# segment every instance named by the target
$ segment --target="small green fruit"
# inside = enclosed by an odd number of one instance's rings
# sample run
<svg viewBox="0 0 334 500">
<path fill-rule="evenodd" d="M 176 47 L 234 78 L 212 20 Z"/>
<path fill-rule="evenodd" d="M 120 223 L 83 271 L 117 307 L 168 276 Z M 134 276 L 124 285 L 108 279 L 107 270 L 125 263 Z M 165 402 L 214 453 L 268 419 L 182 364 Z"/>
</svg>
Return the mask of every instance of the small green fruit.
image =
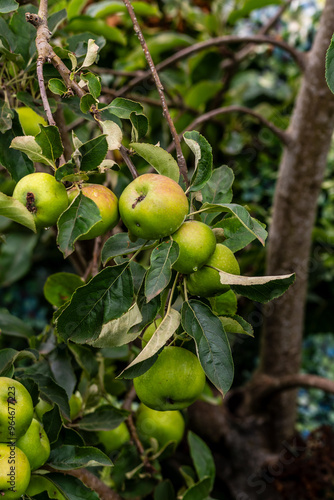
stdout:
<svg viewBox="0 0 334 500">
<path fill-rule="evenodd" d="M 102 219 L 93 227 L 90 230 L 87 234 L 81 236 L 78 240 L 90 240 L 102 235 L 116 226 L 119 220 L 118 204 L 118 200 L 115 194 L 105 186 L 97 184 L 87 184 L 82 187 L 82 194 L 95 202 L 100 212 Z M 68 193 L 70 203 L 74 200 L 79 193 L 79 188 L 73 188 Z"/>
<path fill-rule="evenodd" d="M 173 233 L 179 228 L 188 212 L 188 200 L 182 188 L 173 180 L 165 176 L 156 174 L 145 174 L 136 178 L 125 188 L 120 197 L 119 204 L 120 214 L 123 222 L 134 238 L 135 237 L 146 239 L 160 239 Z"/>
<path fill-rule="evenodd" d="M 68 199 L 65 187 L 62 183 L 57 181 L 53 176 L 47 173 L 37 172 L 24 176 L 17 184 L 13 193 L 13 198 L 21 202 L 32 213 L 37 228 L 46 228 L 55 224 L 61 214 L 68 206 Z"/>
<path fill-rule="evenodd" d="M 149 444 L 151 437 L 155 438 L 158 442 L 160 448 L 164 447 L 168 442 L 173 441 L 175 442 L 175 447 L 181 442 L 185 428 L 185 424 L 181 412 L 177 411 L 157 411 L 147 407 L 143 404 L 141 404 L 137 413 L 136 423 L 136 427 L 139 437 L 145 444 Z"/>
<path fill-rule="evenodd" d="M 5 442 L 15 440 L 24 434 L 30 426 L 33 416 L 33 405 L 31 397 L 26 388 L 19 382 L 10 378 L 4 377 L 0 377 L 0 442 Z"/>
<path fill-rule="evenodd" d="M 41 422 L 43 418 L 43 416 L 44 414 L 49 411 L 52 410 L 53 406 L 49 403 L 45 401 L 42 399 L 41 398 L 35 408 L 35 413 L 37 417 Z"/>
<path fill-rule="evenodd" d="M 15 445 L 24 452 L 27 457 L 29 461 L 31 470 L 37 469 L 45 463 L 49 457 L 50 453 L 50 445 L 48 437 L 41 423 L 37 420 L 33 419 L 30 426 L 25 434 L 18 439 Z"/>
<path fill-rule="evenodd" d="M 70 416 L 71 420 L 73 420 L 79 416 L 82 406 L 82 402 L 83 402 L 81 394 L 77 391 L 76 393 L 72 394 L 72 395 L 69 401 L 70 411 Z"/>
<path fill-rule="evenodd" d="M 180 347 L 168 346 L 163 349 L 154 365 L 146 372 L 133 380 L 135 389 L 138 397 L 145 405 L 157 411 L 178 410 L 185 408 L 192 404 L 200 395 L 205 385 L 205 374 L 199 361 L 196 355 L 189 351 Z"/>
<path fill-rule="evenodd" d="M 31 473 L 29 461 L 25 454 L 15 444 L 15 442 L 10 443 L 0 443 L 0 485 L 1 499 L 6 500 L 17 500 L 25 493 L 29 484 Z"/>
<path fill-rule="evenodd" d="M 41 475 L 32 475 L 29 485 L 25 493 L 31 497 L 33 497 L 47 490 L 49 498 L 59 500 L 66 500 L 64 496 L 54 484 L 45 477 Z"/>
<path fill-rule="evenodd" d="M 214 233 L 208 225 L 198 221 L 186 221 L 181 226 L 172 236 L 173 240 L 176 241 L 179 247 L 179 256 L 172 268 L 183 274 L 189 274 L 201 268 L 207 261 L 214 252 L 216 245 L 216 239 Z"/>
<path fill-rule="evenodd" d="M 229 285 L 225 285 L 220 282 L 219 272 L 207 266 L 212 266 L 222 271 L 232 274 L 239 275 L 240 271 L 239 265 L 233 253 L 229 248 L 222 244 L 217 244 L 213 254 L 202 268 L 194 273 L 190 274 L 187 278 L 187 287 L 189 292 L 193 295 L 207 297 L 211 297 L 218 294 L 222 294 L 226 292 L 230 289 Z"/>
<path fill-rule="evenodd" d="M 48 125 L 44 118 L 39 115 L 32 109 L 28 107 L 20 107 L 16 109 L 18 114 L 21 125 L 25 135 L 29 135 L 36 136 L 40 132 L 40 128 L 39 124 L 46 126 Z"/>
<path fill-rule="evenodd" d="M 119 450 L 124 444 L 130 440 L 130 435 L 126 425 L 123 421 L 119 426 L 114 429 L 109 430 L 105 431 L 102 430 L 97 432 L 99 440 L 99 442 L 103 444 L 105 449 L 108 454 L 115 450 Z"/>
</svg>

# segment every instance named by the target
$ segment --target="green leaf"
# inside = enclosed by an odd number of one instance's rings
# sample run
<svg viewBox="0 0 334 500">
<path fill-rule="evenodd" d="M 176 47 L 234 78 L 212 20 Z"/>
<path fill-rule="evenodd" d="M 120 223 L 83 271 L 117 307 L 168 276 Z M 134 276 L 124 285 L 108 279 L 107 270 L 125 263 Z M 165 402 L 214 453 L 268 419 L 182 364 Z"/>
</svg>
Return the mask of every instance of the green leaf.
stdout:
<svg viewBox="0 0 334 500">
<path fill-rule="evenodd" d="M 7 335 L 15 337 L 19 337 L 28 339 L 34 336 L 34 332 L 32 328 L 25 322 L 18 318 L 10 314 L 8 310 L 4 308 L 0 308 L 0 335 Z"/>
<path fill-rule="evenodd" d="M 48 29 L 53 33 L 57 30 L 58 26 L 67 18 L 67 13 L 66 9 L 62 9 L 58 11 L 49 16 L 48 21 Z"/>
<path fill-rule="evenodd" d="M 0 100 L 0 133 L 2 134 L 11 129 L 12 125 L 12 120 L 14 116 L 14 112 L 10 108 L 6 102 Z M 0 30 L 1 28 L 1 22 L 0 24 Z M 1 40 L 0 39 L 0 44 L 1 44 Z M 0 51 L 1 49 L 1 45 L 0 46 Z"/>
<path fill-rule="evenodd" d="M 89 446 L 80 447 L 78 446 L 65 445 L 52 450 L 48 462 L 50 466 L 58 470 L 68 470 L 77 469 L 85 467 L 108 466 L 112 466 L 112 462 L 103 452 L 96 448 Z"/>
<path fill-rule="evenodd" d="M 218 214 L 219 213 L 226 212 L 231 214 L 235 216 L 247 230 L 251 233 L 264 245 L 265 240 L 267 236 L 267 232 L 255 219 L 251 217 L 247 210 L 243 207 L 239 205 L 235 204 L 220 204 L 204 203 L 199 211 L 194 213 L 201 213 L 205 212 Z"/>
<path fill-rule="evenodd" d="M 145 361 L 151 358 L 160 351 L 160 350 L 172 336 L 179 326 L 181 320 L 180 313 L 172 308 L 169 313 L 165 316 L 160 324 L 146 345 L 138 355 L 127 367 L 121 374 L 123 376 L 127 379 L 126 371 L 132 368 L 136 365 Z"/>
<path fill-rule="evenodd" d="M 69 300 L 74 292 L 77 288 L 84 285 L 84 281 L 78 275 L 70 273 L 64 272 L 61 272 L 50 275 L 45 282 L 43 290 L 45 298 L 53 305 L 59 307 Z"/>
<path fill-rule="evenodd" d="M 46 412 L 43 416 L 43 425 L 45 432 L 46 432 L 51 444 L 55 443 L 58 440 L 59 434 L 63 426 L 63 423 L 59 408 L 56 404 L 51 411 Z M 50 400 L 48 402 L 52 403 Z"/>
<path fill-rule="evenodd" d="M 193 192 L 201 190 L 210 179 L 212 172 L 213 157 L 212 156 L 212 148 L 206 139 L 196 131 L 190 131 L 184 133 L 184 140 L 195 156 L 195 171 L 191 180 L 189 191 Z"/>
<path fill-rule="evenodd" d="M 87 3 L 87 0 L 70 0 L 67 5 L 67 12 L 68 20 L 70 20 L 74 17 L 78 16 L 80 14 Z"/>
<path fill-rule="evenodd" d="M 34 172 L 34 167 L 32 161 L 24 154 L 19 151 L 10 148 L 11 143 L 15 137 L 24 135 L 16 110 L 12 119 L 12 127 L 4 133 L 0 133 L 0 164 L 4 166 L 9 172 L 14 180 L 17 182 L 22 178 L 27 175 Z"/>
<path fill-rule="evenodd" d="M 97 76 L 90 72 L 83 74 L 81 74 L 81 79 L 87 83 L 90 94 L 97 100 L 101 93 L 101 84 L 100 77 Z"/>
<path fill-rule="evenodd" d="M 49 376 L 44 375 L 35 371 L 35 367 L 31 368 L 33 369 L 29 369 L 24 372 L 20 380 L 30 379 L 38 385 L 39 392 L 43 395 L 43 399 L 50 401 L 58 405 L 63 414 L 66 418 L 70 419 L 70 411 L 67 394 L 65 390 L 60 386 Z"/>
<path fill-rule="evenodd" d="M 82 68 L 90 66 L 96 62 L 97 57 L 99 49 L 99 47 L 95 42 L 95 40 L 89 38 L 88 43 L 87 52 L 84 61 L 82 65 Z"/>
<path fill-rule="evenodd" d="M 267 303 L 271 300 L 280 296 L 288 289 L 295 280 L 295 274 L 276 276 L 264 276 L 258 277 L 238 276 L 223 272 L 218 270 L 219 272 L 221 284 L 222 283 L 230 285 L 233 291 L 238 294 L 245 296 L 251 300 L 263 303 Z"/>
<path fill-rule="evenodd" d="M 131 143 L 130 146 L 137 154 L 143 158 L 160 174 L 168 177 L 172 179 L 176 182 L 180 181 L 179 180 L 179 168 L 177 163 L 175 159 L 166 151 L 160 147 L 151 144 L 141 143 Z"/>
<path fill-rule="evenodd" d="M 36 351 L 35 353 L 29 350 L 18 351 L 14 349 L 10 348 L 0 349 L 0 375 L 3 376 L 8 373 L 8 371 L 15 362 L 21 359 L 25 358 L 29 358 L 33 360 L 33 361 L 37 361 L 38 357 L 38 352 Z"/>
<path fill-rule="evenodd" d="M 143 250 L 149 248 L 154 244 L 153 240 L 147 241 L 147 245 L 145 245 L 146 240 L 142 239 L 137 239 L 135 243 L 130 241 L 127 233 L 117 233 L 109 238 L 104 245 L 102 252 L 102 262 L 104 267 L 108 261 L 118 256 L 125 255 L 132 253 L 138 250 L 144 246 Z"/>
<path fill-rule="evenodd" d="M 86 171 L 90 171 L 94 169 L 100 165 L 104 159 L 107 153 L 108 149 L 108 144 L 105 135 L 101 135 L 83 144 L 79 147 L 79 151 L 81 155 L 81 170 Z"/>
<path fill-rule="evenodd" d="M 139 114 L 143 114 L 144 108 L 140 103 L 127 99 L 119 97 L 113 100 L 108 106 L 108 110 L 113 114 L 119 118 L 124 119 L 130 119 L 130 115 L 134 112 Z"/>
<path fill-rule="evenodd" d="M 234 181 L 234 174 L 231 168 L 225 165 L 220 167 L 213 170 L 212 175 L 210 179 L 201 191 L 202 193 L 203 203 L 208 202 L 208 203 L 221 204 L 230 203 L 232 200 L 232 185 Z M 206 212 L 202 214 L 202 221 L 210 226 L 215 216 L 217 215 Z"/>
<path fill-rule="evenodd" d="M 96 359 L 95 354 L 90 348 L 77 344 L 72 343 L 68 342 L 68 347 L 74 356 L 78 364 L 81 368 L 83 370 L 88 374 L 90 378 L 94 378 L 98 372 L 98 363 Z"/>
<path fill-rule="evenodd" d="M 36 233 L 36 228 L 34 218 L 31 212 L 19 201 L 15 199 L 0 192 L 0 215 L 8 218 L 30 229 Z"/>
<path fill-rule="evenodd" d="M 219 316 L 223 315 L 227 315 L 232 316 L 236 314 L 237 310 L 237 299 L 235 293 L 231 290 L 230 290 L 222 294 L 211 298 L 209 298 L 212 310 Z"/>
<path fill-rule="evenodd" d="M 0 14 L 7 14 L 18 9 L 19 5 L 15 0 L 0 0 Z"/>
<path fill-rule="evenodd" d="M 122 0 L 105 0 L 94 3 L 88 6 L 86 10 L 87 15 L 97 18 L 104 18 L 110 15 L 117 13 L 127 13 L 127 9 Z M 150 5 L 145 2 L 141 1 L 131 1 L 132 5 L 137 16 L 148 16 L 161 17 L 160 11 L 156 5 Z"/>
<path fill-rule="evenodd" d="M 147 273 L 145 283 L 145 293 L 148 302 L 163 291 L 166 288 L 170 281 L 172 276 L 172 267 L 179 255 L 179 249 L 177 243 L 170 239 L 169 241 L 165 241 L 158 245 L 152 252 L 150 260 L 150 267 Z"/>
<path fill-rule="evenodd" d="M 95 347 L 101 348 L 112 347 L 118 347 L 129 343 L 136 339 L 139 333 L 140 332 L 129 333 L 129 331 L 134 325 L 138 325 L 142 320 L 142 316 L 137 304 L 136 302 L 128 311 L 119 318 L 113 320 L 103 325 L 99 337 L 91 343 Z"/>
<path fill-rule="evenodd" d="M 206 500 L 211 490 L 211 477 L 206 477 L 208 478 L 204 478 L 189 488 L 182 497 L 182 500 Z"/>
<path fill-rule="evenodd" d="M 70 303 L 62 312 L 57 320 L 57 331 L 64 340 L 72 339 L 71 340 L 78 343 L 92 342 L 97 338 L 101 331 L 102 325 L 120 317 L 131 307 L 133 300 L 133 285 L 131 273 L 128 264 L 123 264 L 118 266 L 108 267 L 92 278 L 88 284 L 77 289 L 74 293 Z"/>
<path fill-rule="evenodd" d="M 41 148 L 44 156 L 48 157 L 54 166 L 56 161 L 62 154 L 63 152 L 63 146 L 61 140 L 60 134 L 56 126 L 46 126 L 40 125 L 40 131 L 35 138 L 37 143 Z"/>
<path fill-rule="evenodd" d="M 62 95 L 66 94 L 68 89 L 62 80 L 55 78 L 51 78 L 48 83 L 48 86 L 51 92 L 57 95 L 64 96 Z"/>
<path fill-rule="evenodd" d="M 18 233 L 7 234 L 5 242 L 0 247 L 0 284 L 3 286 L 8 286 L 20 279 L 29 271 L 32 263 L 33 253 L 38 241 L 38 236 L 34 234 L 25 234 L 23 231 Z M 17 251 L 18 247 L 21 251 Z"/>
<path fill-rule="evenodd" d="M 143 114 L 137 114 L 136 112 L 132 112 L 130 115 L 130 119 L 132 126 L 131 138 L 131 142 L 135 143 L 145 136 L 147 134 L 148 128 L 148 121 L 147 117 Z"/>
<path fill-rule="evenodd" d="M 95 98 L 89 93 L 86 93 L 80 100 L 80 109 L 82 113 L 87 114 L 89 111 L 90 113 L 91 106 L 96 105 L 97 102 Z"/>
<path fill-rule="evenodd" d="M 56 170 L 55 175 L 56 180 L 60 182 L 60 181 L 64 180 L 70 176 L 75 175 L 76 170 L 76 166 L 73 161 L 72 158 L 71 160 L 64 164 Z"/>
<path fill-rule="evenodd" d="M 165 481 L 160 482 L 157 486 L 154 491 L 154 500 L 175 500 L 175 492 L 172 484 L 169 480 L 165 480 Z"/>
<path fill-rule="evenodd" d="M 62 474 L 52 473 L 47 476 L 50 481 L 59 489 L 64 496 L 66 500 L 99 500 L 99 497 L 97 493 L 84 485 L 80 480 L 75 477 Z"/>
<path fill-rule="evenodd" d="M 90 229 L 103 219 L 98 208 L 94 201 L 84 195 L 81 191 L 78 196 L 73 201 L 69 207 L 64 211 L 58 220 L 57 224 L 58 228 L 57 243 L 65 258 L 69 256 L 74 250 L 74 245 L 80 236 L 88 233 Z"/>
<path fill-rule="evenodd" d="M 83 416 L 83 418 L 76 423 L 75 422 L 75 426 L 83 430 L 90 431 L 109 430 L 114 429 L 120 425 L 125 419 L 129 415 L 128 411 L 119 409 L 110 405 L 103 405 L 95 409 L 93 413 L 89 413 Z"/>
<path fill-rule="evenodd" d="M 137 296 L 137 303 L 142 315 L 143 320 L 139 324 L 134 326 L 130 331 L 132 333 L 139 332 L 147 325 L 153 321 L 157 314 L 161 306 L 161 300 L 160 295 L 157 296 L 148 303 L 145 294 L 145 288 L 144 283 L 141 286 Z"/>
<path fill-rule="evenodd" d="M 216 469 L 214 460 L 211 452 L 209 448 L 203 440 L 193 432 L 189 431 L 188 434 L 188 442 L 190 450 L 190 454 L 192 459 L 199 479 L 202 480 L 207 477 L 211 479 L 210 492 L 213 487 L 215 478 Z"/>
<path fill-rule="evenodd" d="M 253 327 L 246 321 L 241 317 L 236 314 L 233 318 L 229 317 L 220 316 L 219 318 L 223 325 L 224 329 L 227 334 L 231 333 L 236 334 L 244 334 L 249 336 L 254 337 Z"/>
<path fill-rule="evenodd" d="M 246 17 L 254 10 L 260 9 L 268 6 L 269 5 L 281 5 L 283 0 L 243 0 L 243 6 L 239 9 L 234 9 L 230 14 L 227 21 L 229 24 L 233 24 L 240 19 Z"/>
<path fill-rule="evenodd" d="M 238 251 L 244 248 L 250 243 L 256 239 L 255 235 L 250 232 L 240 221 L 237 217 L 226 217 L 214 226 L 216 228 L 222 228 L 224 233 L 225 238 L 224 243 L 232 252 Z M 265 230 L 265 225 L 260 222 L 256 219 L 252 219 L 259 225 Z"/>
<path fill-rule="evenodd" d="M 23 136 L 19 137 L 15 137 L 12 141 L 10 147 L 11 148 L 24 152 L 33 162 L 39 162 L 50 166 L 55 169 L 56 167 L 55 162 L 51 160 L 44 154 L 42 149 L 37 142 L 35 137 L 31 136 Z"/>
<path fill-rule="evenodd" d="M 4 55 L 3 59 L 6 59 L 15 63 L 19 66 L 22 66 L 23 62 L 24 62 L 22 57 L 21 54 L 17 54 L 12 52 L 9 50 L 9 46 L 1 35 L 0 36 L 0 54 Z M 1 0 L 0 0 L 0 4 L 1 2 Z"/>
<path fill-rule="evenodd" d="M 102 126 L 103 133 L 106 134 L 106 138 L 108 145 L 108 149 L 111 150 L 115 150 L 120 148 L 122 141 L 123 136 L 122 131 L 118 125 L 114 122 L 110 120 L 105 120 L 107 121 L 100 121 L 100 125 Z"/>
<path fill-rule="evenodd" d="M 326 55 L 326 73 L 325 73 L 327 84 L 332 93 L 334 93 L 334 35 L 333 35 L 329 46 Z"/>
<path fill-rule="evenodd" d="M 234 368 L 233 367 L 233 361 L 228 340 L 220 319 L 215 315 L 207 305 L 195 300 L 191 300 L 184 303 L 182 309 L 182 324 L 186 332 L 195 340 L 197 352 L 202 366 L 207 376 L 220 392 L 224 395 L 230 388 L 233 381 Z"/>
</svg>

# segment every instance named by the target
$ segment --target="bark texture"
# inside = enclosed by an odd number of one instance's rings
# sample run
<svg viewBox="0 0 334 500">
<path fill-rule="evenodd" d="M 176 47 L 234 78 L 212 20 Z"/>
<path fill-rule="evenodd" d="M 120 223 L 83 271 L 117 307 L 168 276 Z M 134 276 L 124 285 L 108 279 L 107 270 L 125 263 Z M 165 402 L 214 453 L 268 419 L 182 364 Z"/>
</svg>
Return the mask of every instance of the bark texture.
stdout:
<svg viewBox="0 0 334 500">
<path fill-rule="evenodd" d="M 300 367 L 301 348 L 309 264 L 315 269 L 317 262 L 310 262 L 311 234 L 314 223 L 318 198 L 334 127 L 334 96 L 328 89 L 325 79 L 325 56 L 334 28 L 334 0 L 327 0 L 313 46 L 308 56 L 304 75 L 291 120 L 289 131 L 291 141 L 285 148 L 280 166 L 273 207 L 273 217 L 269 233 L 267 274 L 274 275 L 296 272 L 296 282 L 287 293 L 264 309 L 264 326 L 261 353 L 260 373 L 279 377 L 298 372 Z M 296 391 L 290 391 L 275 398 L 270 408 L 272 424 L 272 448 L 278 450 L 281 442 L 292 435 L 295 421 Z"/>
</svg>

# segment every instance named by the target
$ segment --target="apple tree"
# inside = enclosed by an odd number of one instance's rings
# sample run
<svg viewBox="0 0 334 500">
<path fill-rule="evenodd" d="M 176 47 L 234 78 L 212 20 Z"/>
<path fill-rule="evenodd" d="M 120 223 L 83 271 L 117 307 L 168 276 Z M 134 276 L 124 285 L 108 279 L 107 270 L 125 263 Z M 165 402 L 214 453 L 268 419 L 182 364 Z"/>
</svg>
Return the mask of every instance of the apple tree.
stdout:
<svg viewBox="0 0 334 500">
<path fill-rule="evenodd" d="M 41 0 L 38 8 L 6 0 L 1 7 L 0 32 L 1 73 L 4 83 L 1 99 L 0 142 L 0 162 L 16 186 L 0 193 L 0 208 L 4 229 L 16 225 L 15 242 L 33 251 L 47 236 L 50 253 L 60 252 L 65 267 L 47 277 L 43 292 L 54 310 L 47 327 L 37 333 L 8 310 L 0 309 L 0 323 L 3 336 L 0 353 L 0 377 L 14 378 L 29 390 L 36 413 L 51 443 L 51 453 L 45 464 L 32 473 L 26 498 L 50 498 L 55 488 L 58 499 L 137 498 L 208 498 L 215 493 L 215 464 L 209 445 L 190 429 L 185 442 L 190 454 L 178 467 L 179 479 L 174 489 L 164 464 L 181 440 L 185 420 L 192 418 L 187 409 L 197 398 L 212 409 L 213 422 L 221 410 L 222 398 L 235 405 L 239 394 L 231 391 L 234 369 L 231 347 L 238 336 L 254 336 L 252 325 L 237 311 L 240 297 L 263 305 L 284 295 L 295 280 L 294 269 L 276 271 L 280 266 L 269 265 L 271 272 L 263 275 L 241 274 L 237 259 L 251 243 L 262 249 L 268 236 L 265 224 L 253 216 L 247 208 L 233 200 L 234 170 L 217 161 L 208 139 L 197 130 L 200 123 L 219 114 L 213 113 L 188 122 L 182 135 L 177 130 L 159 73 L 162 68 L 153 61 L 154 44 L 147 42 L 136 16 L 156 16 L 159 7 L 143 2 L 101 2 L 88 6 L 86 15 L 81 15 L 86 2 L 51 3 Z M 145 108 L 140 100 L 105 92 L 108 71 L 100 66 L 105 43 L 126 45 L 126 37 L 120 28 L 103 22 L 104 16 L 123 15 L 128 30 L 136 34 L 137 50 L 142 50 L 160 102 L 161 137 L 155 137 L 149 97 Z M 209 46 L 246 43 L 269 43 L 289 52 L 303 69 L 306 64 L 303 54 L 265 33 L 248 37 L 222 37 L 191 45 L 184 35 L 178 42 L 187 46 L 178 57 L 183 58 Z M 268 374 L 267 385 L 254 379 L 253 391 L 262 396 L 248 405 L 256 416 L 257 406 L 273 389 L 276 380 Z M 289 147 L 292 139 L 281 129 L 253 113 Z M 144 411 L 149 412 L 152 429 L 144 432 L 140 423 Z M 166 430 L 154 432 L 163 422 L 163 414 L 171 412 Z M 144 71 L 135 73 L 130 89 L 144 79 Z M 173 139 L 172 146 L 163 148 L 160 141 L 167 134 Z M 3 244 L 12 241 L 10 230 L 4 230 Z M 179 434 L 174 435 L 168 427 L 172 421 Z M 280 211 L 276 208 L 273 227 Z M 213 96 L 220 88 L 212 86 Z M 125 79 L 125 70 L 118 75 Z"/>
</svg>

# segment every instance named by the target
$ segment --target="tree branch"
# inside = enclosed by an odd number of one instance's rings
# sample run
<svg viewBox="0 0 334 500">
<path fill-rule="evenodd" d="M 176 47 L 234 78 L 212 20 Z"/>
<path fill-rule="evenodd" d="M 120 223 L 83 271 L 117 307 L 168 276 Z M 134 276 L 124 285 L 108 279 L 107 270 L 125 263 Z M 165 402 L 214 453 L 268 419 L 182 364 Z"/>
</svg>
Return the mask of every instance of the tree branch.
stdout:
<svg viewBox="0 0 334 500">
<path fill-rule="evenodd" d="M 78 470 L 64 471 L 60 471 L 64 474 L 70 475 L 76 477 L 82 481 L 87 487 L 95 491 L 99 496 L 100 500 L 122 500 L 122 498 L 119 494 L 112 490 L 96 476 L 86 469 L 76 469 Z"/>
<path fill-rule="evenodd" d="M 200 116 L 193 121 L 179 136 L 180 137 L 188 130 L 196 129 L 197 126 L 203 123 L 210 120 L 218 115 L 228 114 L 230 113 L 237 112 L 247 114 L 255 118 L 259 121 L 266 127 L 272 131 L 283 143 L 283 144 L 288 145 L 291 141 L 289 133 L 277 127 L 261 115 L 249 108 L 242 106 L 232 105 L 213 110 L 206 113 Z M 167 149 L 168 153 L 172 151 L 175 145 L 172 142 Z"/>
<path fill-rule="evenodd" d="M 267 378 L 266 385 L 263 390 L 260 396 L 261 398 L 265 398 L 270 397 L 276 394 L 276 393 L 300 387 L 311 388 L 317 388 L 329 393 L 334 394 L 334 381 L 320 376 L 309 374 L 293 374 L 291 375 L 287 375 L 279 378 L 269 377 Z"/>
<path fill-rule="evenodd" d="M 143 50 L 150 69 L 150 74 L 152 74 L 153 78 L 161 100 L 163 110 L 163 114 L 167 121 L 175 146 L 178 164 L 182 175 L 187 186 L 189 185 L 188 179 L 186 162 L 182 152 L 180 140 L 170 115 L 167 103 L 165 97 L 163 87 L 151 55 L 149 51 L 144 37 L 137 20 L 132 6 L 130 0 L 123 0 L 126 6 L 133 24 L 134 30 L 137 35 Z"/>
<path fill-rule="evenodd" d="M 160 71 L 173 64 L 202 50 L 223 45 L 248 43 L 259 44 L 267 44 L 279 47 L 280 48 L 290 54 L 296 61 L 301 69 L 304 70 L 306 65 L 306 55 L 280 39 L 265 35 L 257 34 L 259 35 L 241 36 L 231 35 L 214 38 L 193 45 L 179 51 L 160 63 L 156 65 L 156 70 Z M 130 91 L 134 87 L 151 76 L 151 71 L 147 70 L 124 86 L 116 94 L 120 96 Z"/>
<path fill-rule="evenodd" d="M 120 152 L 124 161 L 126 164 L 133 178 L 134 179 L 138 177 L 139 175 L 129 155 L 128 154 L 128 150 L 122 144 L 119 149 Z"/>
</svg>

